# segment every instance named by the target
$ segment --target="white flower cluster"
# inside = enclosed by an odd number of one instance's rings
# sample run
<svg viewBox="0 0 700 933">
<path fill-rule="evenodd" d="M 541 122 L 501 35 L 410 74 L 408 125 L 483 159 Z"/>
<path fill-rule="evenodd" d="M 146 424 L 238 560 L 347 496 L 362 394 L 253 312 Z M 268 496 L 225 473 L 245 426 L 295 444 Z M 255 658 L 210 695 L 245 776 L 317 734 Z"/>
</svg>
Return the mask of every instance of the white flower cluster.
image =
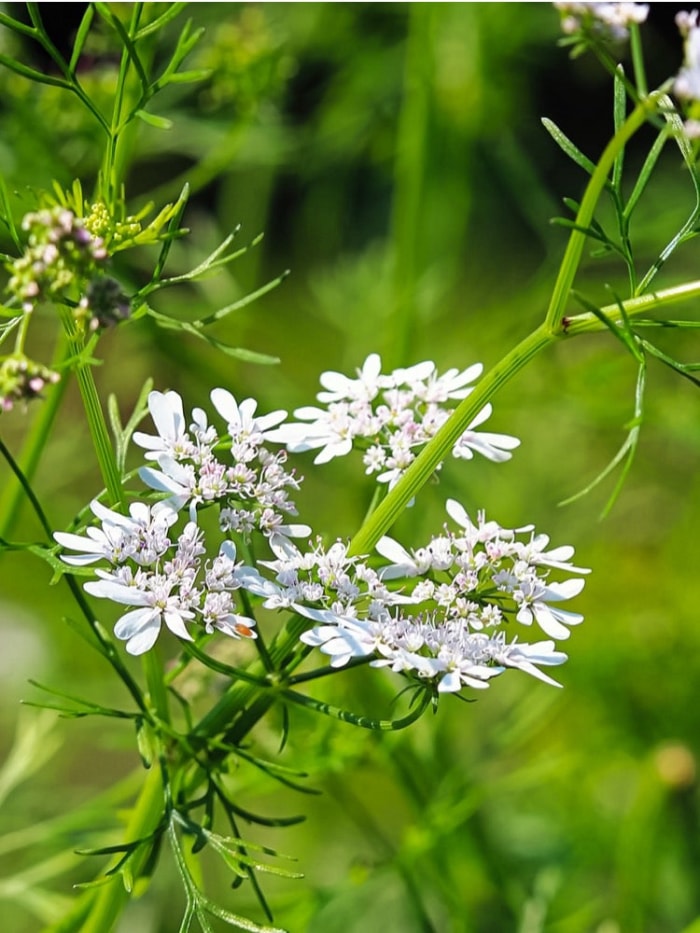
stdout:
<svg viewBox="0 0 700 933">
<path fill-rule="evenodd" d="M 508 530 L 481 517 L 474 526 L 461 505 L 450 499 L 446 510 L 460 529 L 456 532 L 447 529 L 424 548 L 410 553 L 394 540 L 384 536 L 376 548 L 390 563 L 377 571 L 364 558 L 348 557 L 346 547 L 339 541 L 326 551 L 320 544 L 305 553 L 283 538 L 271 542 L 278 560 L 260 563 L 268 575 L 252 569 L 240 579 L 241 585 L 263 599 L 266 608 L 289 608 L 317 622 L 301 639 L 330 656 L 333 667 L 342 667 L 353 658 L 374 657 L 371 664 L 435 683 L 438 692 L 456 692 L 465 687 L 486 688 L 490 679 L 510 668 L 518 668 L 550 684 L 559 685 L 538 668 L 562 664 L 567 656 L 555 648 L 555 641 L 569 638 L 569 626 L 580 623 L 583 617 L 555 605 L 578 594 L 585 583 L 579 576 L 558 583 L 548 579 L 552 570 L 585 575 L 588 571 L 568 563 L 574 551 L 568 546 L 546 551 L 550 539 L 527 528 Z M 513 621 L 529 627 L 535 622 L 550 639 L 529 644 L 507 639 L 506 628 Z M 389 581 L 403 581 L 398 590 L 389 588 Z"/>
<path fill-rule="evenodd" d="M 555 2 L 554 7 L 561 13 L 561 24 L 563 32 L 568 35 L 574 35 L 586 30 L 596 33 L 602 37 L 617 42 L 625 41 L 628 37 L 630 25 L 645 23 L 649 10 L 649 4 L 631 2 L 621 3 L 575 2 Z"/>
<path fill-rule="evenodd" d="M 287 412 L 280 411 L 255 418 L 256 402 L 248 398 L 239 404 L 227 390 L 214 389 L 211 396 L 217 410 L 227 422 L 228 440 L 221 439 L 202 409 L 195 409 L 188 429 L 181 398 L 176 392 L 151 392 L 148 407 L 159 434 L 136 433 L 133 440 L 147 451 L 146 457 L 157 462 L 159 469 L 144 467 L 138 472 L 149 487 L 168 494 L 167 499 L 152 506 L 138 502 L 132 503 L 129 516 L 121 515 L 94 501 L 90 507 L 102 525 L 87 527 L 85 536 L 57 532 L 54 537 L 61 546 L 81 553 L 62 557 L 66 563 L 79 567 L 105 558 L 114 569 L 94 571 L 100 580 L 84 584 L 90 594 L 137 608 L 121 616 L 114 629 L 118 638 L 126 640 L 128 652 L 139 655 L 154 646 L 163 622 L 178 637 L 191 639 L 185 623 L 198 622 L 209 632 L 216 629 L 230 635 L 254 637 L 255 621 L 238 613 L 233 592 L 240 587 L 241 565 L 235 562 L 236 548 L 229 535 L 234 531 L 246 540 L 254 530 L 268 536 L 309 535 L 309 526 L 286 523 L 287 517 L 297 513 L 288 491 L 299 489 L 299 480 L 284 468 L 285 452 L 271 453 L 264 445 L 267 428 L 283 420 Z M 197 522 L 197 509 L 218 505 L 219 536 L 214 557 Z M 171 530 L 184 506 L 189 506 L 189 521 L 177 537 Z M 227 464 L 218 457 L 228 449 Z"/>
<path fill-rule="evenodd" d="M 700 101 L 700 28 L 698 24 L 698 10 L 690 12 L 679 12 L 676 17 L 676 23 L 684 40 L 684 64 L 675 80 L 672 91 L 679 100 L 690 103 Z M 692 139 L 700 139 L 700 122 L 697 118 L 697 113 L 691 112 L 691 117 L 684 122 L 685 134 Z"/>
<path fill-rule="evenodd" d="M 188 504 L 193 520 L 198 506 L 216 503 L 220 506 L 219 520 L 222 532 L 234 531 L 247 535 L 256 529 L 267 535 L 274 533 L 292 536 L 307 536 L 311 529 L 305 525 L 287 523 L 288 516 L 298 514 L 288 491 L 299 489 L 299 479 L 285 470 L 286 456 L 284 451 L 273 453 L 264 446 L 270 435 L 270 427 L 278 424 L 287 416 L 284 410 L 255 418 L 257 402 L 249 398 L 239 404 L 229 391 L 218 387 L 210 393 L 216 410 L 227 423 L 228 441 L 222 440 L 202 409 L 194 409 L 188 430 L 181 397 L 175 392 L 152 392 L 149 397 L 149 410 L 158 431 L 157 436 L 135 431 L 134 442 L 146 450 L 145 458 L 157 461 L 159 469 L 144 467 L 139 470 L 140 478 L 152 489 L 170 494 L 167 503 L 177 511 Z M 230 455 L 224 463 L 217 454 L 226 447 Z"/>
<path fill-rule="evenodd" d="M 286 424 L 268 433 L 268 439 L 285 444 L 290 451 L 297 452 L 320 449 L 313 462 L 320 464 L 347 454 L 356 446 L 364 450 L 363 460 L 367 474 L 377 473 L 377 481 L 393 487 L 406 469 L 449 417 L 454 407 L 450 402 L 465 399 L 473 389 L 472 383 L 482 372 L 482 364 L 475 364 L 462 372 L 452 368 L 440 376 L 433 362 L 427 361 L 387 374 L 381 374 L 381 357 L 371 353 L 354 379 L 333 371 L 324 372 L 319 380 L 324 389 L 317 397 L 326 407 L 305 406 L 293 412 L 300 421 Z M 485 405 L 455 444 L 452 453 L 455 458 L 471 459 L 476 451 L 496 463 L 510 459 L 512 450 L 520 444 L 518 439 L 507 435 L 474 431 L 491 415 L 491 405 Z"/>
<path fill-rule="evenodd" d="M 123 516 L 93 500 L 91 509 L 102 525 L 87 527 L 86 537 L 68 533 L 57 533 L 53 536 L 63 547 L 83 553 L 62 556 L 69 565 L 82 566 L 104 559 L 112 565 L 112 570 L 95 569 L 98 580 L 85 583 L 85 590 L 93 596 L 109 599 L 121 605 L 136 607 L 124 614 L 115 625 L 115 635 L 125 641 L 128 653 L 140 655 L 154 646 L 163 622 L 171 632 L 183 639 L 193 640 L 185 624 L 198 621 L 210 633 L 216 629 L 228 635 L 254 637 L 255 621 L 236 612 L 234 593 L 240 586 L 238 576 L 242 564 L 236 562 L 236 548 L 231 540 L 222 541 L 217 557 L 203 564 L 202 559 L 206 552 L 204 534 L 194 522 L 188 522 L 179 537 L 171 539 L 170 530 L 178 518 L 178 512 L 163 502 L 152 507 L 138 502 L 131 504 L 129 516 Z"/>
<path fill-rule="evenodd" d="M 447 511 L 458 530 L 444 529 L 423 548 L 409 552 L 389 536 L 380 539 L 374 557 L 349 556 L 347 545 L 339 541 L 327 548 L 319 540 L 302 549 L 289 538 L 310 535 L 309 526 L 285 524 L 286 516 L 297 513 L 288 493 L 300 482 L 283 468 L 287 454 L 267 451 L 266 442 L 279 436 L 285 411 L 255 418 L 256 402 L 249 398 L 239 404 L 227 390 L 216 389 L 210 394 L 215 408 L 227 423 L 227 436 L 220 437 L 202 409 L 195 409 L 188 427 L 179 394 L 152 392 L 148 404 L 158 434 L 135 433 L 134 439 L 158 465 L 138 471 L 148 486 L 168 496 L 152 505 L 135 501 L 124 516 L 95 501 L 90 506 L 99 524 L 88 526 L 84 534 L 55 533 L 56 542 L 73 553 L 61 557 L 69 565 L 81 567 L 105 560 L 110 569 L 98 568 L 84 589 L 90 594 L 131 608 L 116 621 L 115 632 L 132 655 L 150 650 L 164 625 L 179 638 L 191 640 L 194 629 L 255 638 L 255 619 L 239 610 L 260 602 L 265 609 L 292 611 L 311 621 L 300 640 L 330 656 L 332 667 L 342 667 L 355 657 L 434 685 L 438 692 L 458 692 L 464 687 L 485 688 L 493 677 L 512 667 L 556 685 L 540 668 L 562 664 L 567 656 L 555 647 L 583 617 L 557 606 L 580 592 L 586 570 L 572 565 L 573 547 L 548 549 L 549 539 L 528 527 L 510 531 L 480 516 L 474 525 L 459 502 L 448 500 Z M 431 363 L 392 374 L 393 388 L 383 385 L 378 356 L 369 358 L 357 380 L 326 373 L 322 379 L 330 405 L 341 404 L 334 396 L 369 402 L 382 395 L 381 409 L 396 394 L 411 396 L 423 412 L 447 398 L 463 397 L 479 368 L 437 376 Z M 254 567 L 236 560 L 236 541 L 246 540 L 254 530 L 266 536 L 273 559 L 260 559 Z M 527 644 L 506 636 L 508 626 L 538 626 L 549 639 Z M 213 508 L 218 522 L 198 525 L 200 511 Z M 563 581 L 549 580 L 552 573 L 574 575 Z"/>
</svg>

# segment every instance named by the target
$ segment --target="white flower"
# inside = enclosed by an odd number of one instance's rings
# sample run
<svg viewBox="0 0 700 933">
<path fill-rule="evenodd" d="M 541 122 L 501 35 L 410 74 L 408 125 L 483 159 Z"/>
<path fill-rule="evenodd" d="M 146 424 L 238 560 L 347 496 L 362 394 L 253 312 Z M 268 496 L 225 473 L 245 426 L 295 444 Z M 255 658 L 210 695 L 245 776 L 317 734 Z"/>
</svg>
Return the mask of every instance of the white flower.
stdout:
<svg viewBox="0 0 700 933">
<path fill-rule="evenodd" d="M 555 650 L 555 643 L 551 641 L 544 641 L 530 644 L 513 641 L 508 646 L 503 639 L 503 647 L 494 654 L 495 661 L 505 666 L 519 669 L 550 685 L 560 687 L 559 683 L 539 670 L 537 665 L 548 666 L 558 666 L 568 659 L 565 653 Z"/>
<path fill-rule="evenodd" d="M 371 633 L 366 626 L 354 620 L 344 619 L 336 625 L 322 625 L 304 633 L 299 637 L 302 642 L 313 647 L 319 647 L 322 652 L 330 656 L 330 666 L 335 667 L 343 667 L 353 658 L 365 657 L 372 653 L 375 647 L 375 640 Z"/>
<path fill-rule="evenodd" d="M 275 544 L 276 561 L 261 564 L 276 573 L 276 591 L 265 604 L 303 605 L 307 614 L 314 605 L 323 616 L 301 638 L 305 644 L 316 647 L 331 658 L 331 667 L 341 667 L 356 658 L 367 658 L 373 667 L 382 667 L 432 684 L 438 694 L 486 688 L 492 679 L 510 669 L 518 669 L 546 683 L 559 685 L 539 668 L 563 664 L 567 656 L 556 649 L 554 640 L 531 643 L 506 640 L 506 625 L 514 619 L 529 627 L 535 621 L 551 639 L 568 639 L 570 626 L 580 623 L 582 615 L 558 608 L 557 603 L 579 594 L 584 584 L 583 579 L 549 580 L 550 573 L 587 573 L 570 562 L 574 549 L 566 545 L 548 550 L 549 537 L 532 533 L 532 525 L 511 531 L 480 515 L 474 524 L 461 504 L 449 499 L 446 510 L 459 529 L 434 536 L 426 546 L 409 550 L 388 535 L 380 539 L 375 550 L 390 563 L 376 570 L 347 556 L 347 549 L 340 544 L 303 553 L 288 542 Z M 373 573 L 377 580 L 369 604 L 360 581 L 370 580 Z M 388 586 L 400 579 L 400 590 L 391 591 Z M 309 585 L 309 579 L 319 580 L 315 588 Z"/>
<path fill-rule="evenodd" d="M 581 614 L 551 607 L 549 603 L 567 600 L 580 593 L 584 585 L 584 580 L 573 579 L 560 583 L 545 585 L 539 580 L 524 580 L 512 596 L 522 605 L 516 616 L 517 621 L 531 626 L 533 618 L 544 632 L 552 638 L 562 640 L 568 639 L 571 631 L 565 626 L 578 624 L 584 619 Z"/>
<path fill-rule="evenodd" d="M 151 574 L 143 577 L 140 586 L 132 586 L 119 582 L 113 578 L 87 582 L 84 587 L 87 592 L 96 597 L 109 599 L 118 603 L 139 607 L 123 615 L 115 624 L 114 631 L 117 637 L 127 642 L 126 649 L 130 654 L 139 655 L 149 650 L 155 644 L 163 622 L 175 636 L 188 640 L 193 640 L 184 623 L 194 618 L 194 613 L 184 605 L 177 589 L 180 582 L 172 576 L 156 574 Z"/>
<path fill-rule="evenodd" d="M 187 434 L 182 399 L 179 394 L 173 391 L 166 392 L 152 391 L 148 397 L 148 408 L 158 433 L 156 436 L 137 431 L 133 435 L 134 442 L 147 450 L 146 459 L 158 459 L 163 453 L 176 458 L 191 455 L 193 447 L 191 440 Z"/>
<path fill-rule="evenodd" d="M 454 367 L 439 376 L 430 373 L 425 384 L 419 382 L 414 385 L 414 390 L 417 396 L 426 402 L 438 404 L 443 403 L 449 399 L 465 399 L 473 390 L 473 386 L 468 385 L 477 379 L 484 372 L 482 363 L 476 363 L 461 372 Z"/>
<path fill-rule="evenodd" d="M 323 448 L 314 460 L 315 464 L 325 463 L 336 457 L 346 455 L 351 451 L 355 434 L 355 419 L 345 405 L 333 404 L 328 411 L 312 406 L 303 407 L 295 410 L 294 415 L 305 423 L 290 423 L 268 433 L 268 439 L 274 442 L 286 444 L 288 450 L 294 453 Z"/>
<path fill-rule="evenodd" d="M 469 459 L 473 458 L 473 452 L 477 452 L 493 462 L 504 462 L 512 458 L 510 451 L 520 446 L 520 440 L 514 436 L 485 432 L 475 432 L 474 428 L 485 422 L 490 416 L 493 410 L 490 402 L 480 411 L 454 445 L 452 453 L 456 458 Z"/>
<path fill-rule="evenodd" d="M 270 436 L 271 429 L 277 425 L 286 418 L 287 412 L 283 410 L 277 410 L 263 416 L 255 417 L 257 402 L 254 398 L 245 399 L 239 404 L 230 392 L 222 388 L 214 388 L 210 395 L 213 404 L 219 414 L 226 420 L 234 449 L 236 445 L 258 447 Z"/>
<path fill-rule="evenodd" d="M 141 467 L 138 472 L 141 480 L 150 488 L 160 492 L 167 492 L 171 494 L 165 502 L 172 509 L 178 511 L 191 501 L 194 507 L 202 498 L 197 482 L 196 472 L 192 465 L 184 465 L 167 455 L 162 455 L 159 460 L 161 471 L 148 467 Z"/>
<path fill-rule="evenodd" d="M 574 554 L 574 548 L 570 546 L 561 546 L 548 552 L 544 550 L 549 543 L 549 537 L 543 534 L 535 536 L 527 543 L 516 543 L 516 551 L 518 558 L 533 566 L 544 566 L 563 570 L 570 573 L 589 573 L 591 569 L 574 566 L 569 560 Z"/>
<path fill-rule="evenodd" d="M 226 591 L 211 591 L 206 594 L 201 611 L 202 617 L 206 631 L 211 634 L 215 629 L 229 636 L 238 638 L 242 636 L 255 639 L 257 635 L 253 629 L 256 624 L 255 620 L 233 611 L 233 601 L 230 593 Z"/>
<path fill-rule="evenodd" d="M 350 453 L 354 446 L 365 450 L 363 461 L 367 474 L 374 474 L 378 482 L 393 488 L 419 453 L 449 418 L 454 407 L 448 403 L 465 399 L 473 389 L 472 382 L 481 374 L 483 367 L 477 362 L 463 371 L 453 368 L 442 374 L 438 373 L 434 362 L 427 360 L 382 376 L 380 356 L 371 353 L 355 380 L 333 371 L 322 374 L 321 383 L 325 389 L 316 397 L 328 407 L 304 406 L 293 411 L 298 421 L 285 424 L 267 434 L 269 441 L 285 444 L 290 452 L 318 451 L 313 463 L 320 464 Z M 476 451 L 496 463 L 510 459 L 512 450 L 520 444 L 519 439 L 507 435 L 475 431 L 490 416 L 492 406 L 486 404 L 454 446 L 452 452 L 455 458 L 471 459 Z"/>
<path fill-rule="evenodd" d="M 630 2 L 611 3 L 607 2 L 555 2 L 554 6 L 562 15 L 562 29 L 567 34 L 574 34 L 585 28 L 589 29 L 615 41 L 624 41 L 628 36 L 629 25 L 644 23 L 649 13 L 649 4 Z"/>
<path fill-rule="evenodd" d="M 339 401 L 354 401 L 359 400 L 368 402 L 375 398 L 380 388 L 386 384 L 386 379 L 380 376 L 381 368 L 381 359 L 378 354 L 374 353 L 368 356 L 361 369 L 357 370 L 358 378 L 352 379 L 340 373 L 333 371 L 327 371 L 321 374 L 319 381 L 326 391 L 320 392 L 317 397 L 320 401 L 328 404 Z"/>
<path fill-rule="evenodd" d="M 101 527 L 90 526 L 86 527 L 86 537 L 70 533 L 56 532 L 54 539 L 63 547 L 84 552 L 74 555 L 62 555 L 61 559 L 69 565 L 83 566 L 104 558 L 115 564 L 130 558 L 141 564 L 147 564 L 166 551 L 170 544 L 167 534 L 168 529 L 177 519 L 177 513 L 162 502 L 150 507 L 144 503 L 135 502 L 130 505 L 129 517 L 104 507 L 97 499 L 90 504 L 91 511 L 102 521 Z"/>
<path fill-rule="evenodd" d="M 673 91 L 678 98 L 691 101 L 700 100 L 700 29 L 698 25 L 698 11 L 694 10 L 690 13 L 679 13 L 676 17 L 676 22 L 681 33 L 684 37 L 684 65 L 674 82 Z M 686 133 L 694 137 L 696 120 L 688 120 L 685 125 Z"/>
<path fill-rule="evenodd" d="M 407 576 L 411 577 L 425 573 L 432 566 L 432 555 L 428 550 L 421 549 L 411 554 L 405 548 L 392 538 L 384 535 L 377 543 L 375 547 L 378 553 L 393 562 L 390 566 L 382 568 L 380 575 L 383 580 L 388 580 Z"/>
</svg>

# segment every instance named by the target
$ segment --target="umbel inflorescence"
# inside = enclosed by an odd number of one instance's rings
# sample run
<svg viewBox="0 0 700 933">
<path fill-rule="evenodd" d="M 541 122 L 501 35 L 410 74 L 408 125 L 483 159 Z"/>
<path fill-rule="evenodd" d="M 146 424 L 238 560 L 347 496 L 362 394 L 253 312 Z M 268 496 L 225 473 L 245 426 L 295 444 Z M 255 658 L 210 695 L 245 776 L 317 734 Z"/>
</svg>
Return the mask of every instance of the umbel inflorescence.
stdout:
<svg viewBox="0 0 700 933">
<path fill-rule="evenodd" d="M 214 631 L 238 638 L 256 638 L 255 606 L 295 614 L 309 622 L 300 640 L 330 657 L 331 669 L 365 661 L 432 685 L 438 693 L 485 688 L 493 677 L 513 667 L 556 685 L 540 668 L 562 664 L 567 656 L 555 647 L 583 617 L 558 605 L 581 592 L 587 570 L 572 565 L 572 547 L 549 548 L 549 539 L 529 526 L 508 530 L 479 514 L 474 523 L 458 501 L 446 502 L 448 522 L 423 546 L 409 550 L 385 535 L 371 555 L 354 555 L 343 540 L 326 544 L 296 519 L 295 495 L 302 480 L 288 465 L 288 452 L 272 445 L 287 443 L 291 450 L 322 449 L 316 463 L 361 446 L 369 473 L 368 453 L 380 450 L 386 468 L 379 481 L 395 482 L 413 457 L 449 416 L 451 403 L 466 396 L 481 367 L 439 374 L 431 361 L 382 376 L 379 357 L 372 354 L 353 379 L 331 371 L 322 375 L 324 409 L 298 409 L 296 416 L 307 421 L 287 422 L 284 410 L 258 416 L 255 399 L 239 401 L 221 387 L 210 392 L 216 419 L 198 407 L 186 419 L 181 397 L 175 392 L 151 392 L 148 406 L 157 434 L 134 433 L 149 462 L 138 474 L 151 491 L 149 501 L 133 501 L 126 516 L 94 500 L 90 508 L 98 522 L 85 528 L 85 534 L 55 533 L 58 544 L 72 552 L 62 557 L 72 567 L 101 563 L 84 587 L 89 594 L 129 607 L 114 627 L 132 655 L 150 651 L 164 626 L 181 639 L 191 641 Z M 479 452 L 495 462 L 505 459 L 519 442 L 508 435 L 479 434 L 472 429 L 490 413 L 490 408 L 479 415 L 452 451 L 457 457 Z M 530 642 L 520 639 L 535 628 L 546 638 Z"/>
</svg>

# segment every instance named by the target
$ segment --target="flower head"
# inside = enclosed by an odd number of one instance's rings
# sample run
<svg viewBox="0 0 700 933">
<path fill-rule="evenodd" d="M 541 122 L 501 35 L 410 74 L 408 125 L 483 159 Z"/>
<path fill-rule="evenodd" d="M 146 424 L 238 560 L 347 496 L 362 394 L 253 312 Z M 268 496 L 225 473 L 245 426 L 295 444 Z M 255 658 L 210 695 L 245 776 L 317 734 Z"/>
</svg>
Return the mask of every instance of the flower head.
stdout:
<svg viewBox="0 0 700 933">
<path fill-rule="evenodd" d="M 39 397 L 47 385 L 58 383 L 60 377 L 58 373 L 30 359 L 21 353 L 15 353 L 0 359 L 0 412 L 6 412 L 12 410 L 17 403 L 25 403 Z"/>
<path fill-rule="evenodd" d="M 381 374 L 381 358 L 371 353 L 354 379 L 333 371 L 322 374 L 320 380 L 324 390 L 316 396 L 325 407 L 307 406 L 294 410 L 297 420 L 267 433 L 268 439 L 286 445 L 291 452 L 318 451 L 313 463 L 320 464 L 350 453 L 354 447 L 361 449 L 366 473 L 375 475 L 377 481 L 393 487 L 418 454 L 448 419 L 457 402 L 467 397 L 473 389 L 472 383 L 482 372 L 482 364 L 475 364 L 460 372 L 456 368 L 439 375 L 434 362 L 426 361 L 385 374 Z M 519 440 L 508 435 L 479 432 L 475 430 L 490 417 L 492 410 L 488 404 L 477 415 L 453 447 L 452 454 L 457 459 L 471 459 L 476 452 L 497 463 L 510 459 L 512 450 L 519 445 Z"/>
<path fill-rule="evenodd" d="M 64 207 L 56 206 L 25 215 L 22 222 L 22 229 L 28 232 L 28 243 L 23 255 L 9 264 L 10 279 L 7 286 L 10 293 L 19 300 L 23 310 L 28 313 L 42 300 L 62 300 L 74 284 L 93 277 L 103 268 L 108 256 L 102 237 L 93 236 L 87 229 L 83 220 Z"/>
<path fill-rule="evenodd" d="M 623 42 L 628 38 L 630 25 L 645 23 L 649 10 L 649 5 L 642 3 L 555 2 L 554 6 L 560 12 L 562 29 L 566 35 L 588 34 L 608 41 Z"/>
<path fill-rule="evenodd" d="M 266 442 L 274 427 L 284 419 L 286 412 L 278 411 L 256 417 L 257 402 L 251 398 L 238 403 L 231 393 L 223 389 L 214 389 L 210 394 L 216 410 L 227 422 L 228 441 L 209 423 L 206 411 L 195 409 L 188 427 L 181 397 L 175 392 L 151 392 L 148 400 L 149 410 L 157 431 L 157 435 L 135 432 L 133 441 L 146 450 L 145 458 L 156 461 L 156 466 L 142 467 L 138 473 L 147 487 L 168 494 L 167 503 L 177 511 L 188 505 L 193 521 L 199 508 L 218 505 L 220 527 L 223 532 L 233 531 L 248 534 L 257 530 L 268 536 L 275 534 L 304 537 L 311 532 L 308 526 L 287 521 L 298 513 L 289 493 L 299 489 L 299 482 L 294 473 L 286 470 L 286 455 L 284 451 L 274 453 L 267 448 Z"/>
<path fill-rule="evenodd" d="M 458 501 L 449 500 L 447 510 L 458 530 L 446 528 L 422 547 L 409 551 L 389 536 L 380 539 L 376 552 L 388 562 L 378 568 L 363 557 L 351 556 L 341 541 L 326 549 L 319 542 L 305 551 L 285 539 L 270 541 L 276 557 L 240 578 L 241 586 L 262 599 L 265 607 L 291 609 L 315 623 L 300 639 L 328 656 L 332 667 L 342 667 L 355 658 L 369 658 L 371 666 L 384 667 L 420 681 L 432 683 L 437 693 L 456 692 L 464 688 L 485 689 L 491 680 L 508 669 L 518 669 L 549 684 L 557 684 L 541 668 L 563 664 L 567 655 L 555 649 L 555 640 L 569 638 L 569 626 L 579 623 L 583 617 L 555 605 L 576 595 L 583 588 L 583 580 L 575 577 L 561 581 L 550 579 L 552 572 L 582 574 L 589 572 L 570 563 L 574 550 L 566 545 L 547 552 L 548 536 L 534 534 L 531 525 L 511 531 L 480 515 L 474 524 Z M 519 624 L 526 628 L 536 623 L 550 639 L 529 643 L 507 637 L 507 627 Z"/>
<path fill-rule="evenodd" d="M 207 544 L 204 533 L 194 522 L 188 522 L 178 535 L 173 531 L 179 513 L 163 502 L 151 506 L 140 502 L 132 503 L 126 516 L 93 501 L 91 510 L 101 524 L 87 527 L 85 537 L 70 533 L 55 533 L 54 538 L 64 548 L 79 552 L 61 556 L 65 563 L 74 566 L 84 566 L 102 560 L 111 566 L 95 569 L 96 580 L 85 582 L 85 589 L 90 595 L 133 608 L 122 615 L 115 624 L 115 635 L 126 642 L 127 651 L 138 656 L 153 647 L 163 626 L 181 639 L 193 640 L 188 626 L 200 626 L 208 633 L 218 630 L 229 636 L 255 638 L 255 620 L 238 611 L 235 594 L 242 584 L 239 577 L 248 573 L 237 560 L 233 541 L 221 541 L 216 557 L 207 561 Z"/>
</svg>

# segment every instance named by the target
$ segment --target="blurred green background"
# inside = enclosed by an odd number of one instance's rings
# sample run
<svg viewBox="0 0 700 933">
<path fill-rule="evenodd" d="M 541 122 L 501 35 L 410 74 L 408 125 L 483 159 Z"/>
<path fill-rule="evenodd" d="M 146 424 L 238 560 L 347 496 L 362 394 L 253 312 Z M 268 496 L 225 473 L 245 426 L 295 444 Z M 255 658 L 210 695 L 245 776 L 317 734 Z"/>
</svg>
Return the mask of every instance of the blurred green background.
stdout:
<svg viewBox="0 0 700 933">
<path fill-rule="evenodd" d="M 616 453 L 633 412 L 634 362 L 610 336 L 579 337 L 547 352 L 498 395 L 490 429 L 518 435 L 523 444 L 509 463 L 450 462 L 395 530 L 406 544 L 418 543 L 441 525 L 449 495 L 510 527 L 533 522 L 557 544 L 575 544 L 579 564 L 594 569 L 576 606 L 587 618 L 571 635 L 561 692 L 513 672 L 470 706 L 449 697 L 407 733 L 378 736 L 292 710 L 292 736 L 280 760 L 308 772 L 318 797 L 302 796 L 240 770 L 240 804 L 271 815 L 308 814 L 302 826 L 249 835 L 297 858 L 306 880 L 264 883 L 279 925 L 295 933 L 353 933 L 357 931 L 465 933 L 674 933 L 700 930 L 700 850 L 697 778 L 700 661 L 699 430 L 697 389 L 658 366 L 651 367 L 644 429 L 635 466 L 609 518 L 598 519 L 614 480 L 566 508 L 557 504 L 587 484 Z M 159 294 L 159 309 L 198 318 L 290 269 L 283 285 L 227 321 L 216 335 L 234 344 L 279 356 L 278 366 L 246 365 L 140 322 L 105 336 L 98 385 L 129 412 L 146 377 L 183 393 L 188 407 L 204 403 L 213 384 L 260 398 L 261 410 L 312 403 L 321 370 L 353 371 L 374 350 L 392 367 L 433 358 L 441 369 L 494 363 L 542 319 L 567 233 L 549 222 L 586 183 L 541 127 L 540 117 L 551 116 L 587 155 L 596 159 L 612 128 L 611 82 L 591 57 L 571 62 L 558 43 L 558 16 L 549 4 L 199 4 L 185 13 L 207 29 L 191 64 L 214 69 L 208 82 L 167 92 L 156 110 L 175 121 L 170 131 L 141 126 L 133 134 L 127 185 L 131 205 L 173 200 L 187 179 L 194 192 L 185 220 L 192 234 L 172 251 L 172 272 L 193 266 L 239 223 L 241 244 L 265 231 L 263 242 L 219 277 Z M 0 897 L 4 929 L 25 933 L 40 929 L 39 917 L 98 866 L 63 851 L 102 843 L 113 821 L 107 806 L 98 806 L 82 828 L 62 818 L 136 766 L 131 728 L 18 709 L 20 699 L 41 699 L 30 678 L 101 701 L 126 702 L 117 684 L 63 618 L 74 610 L 63 587 L 50 588 L 47 567 L 22 554 L 3 554 L 0 566 L 0 748 L 4 758 L 20 733 L 36 773 L 0 785 Z M 18 196 L 17 215 L 33 207 L 31 191 L 80 177 L 89 191 L 102 155 L 98 132 L 73 100 L 4 71 L 0 73 L 0 171 Z M 38 494 L 56 528 L 63 527 L 102 485 L 72 388 L 35 481 Z M 303 519 L 332 538 L 356 531 L 373 491 L 356 457 L 317 470 L 301 457 Z M 632 231 L 642 267 L 652 261 L 692 208 L 692 188 L 677 152 L 669 146 Z M 387 718 L 398 679 L 359 669 L 322 682 L 323 698 L 357 711 Z M 125 916 L 120 931 L 165 933 L 178 928 L 182 905 L 168 867 Z M 644 39 L 652 85 L 677 71 L 682 54 L 670 4 L 653 4 Z M 82 79 L 93 96 L 108 102 L 116 68 L 106 34 L 97 34 Z M 624 288 L 623 272 L 612 260 L 585 260 L 580 284 L 593 301 L 608 302 L 605 284 Z M 68 47 L 84 5 L 40 5 L 52 34 Z M 697 247 L 692 242 L 666 266 L 658 280 L 667 286 L 697 277 Z M 19 452 L 37 406 L 1 415 L 2 439 Z M 154 257 L 133 251 L 115 269 L 129 290 L 144 282 Z M 222 896 L 233 911 L 262 919 L 246 886 Z M 665 344 L 685 361 L 698 352 L 692 340 L 671 335 Z M 41 537 L 27 508 L 13 534 L 16 541 Z M 275 755 L 280 723 L 270 719 L 256 739 Z M 54 325 L 48 315 L 34 355 L 50 355 Z M 652 135 L 640 134 L 627 158 L 632 170 Z M 45 68 L 37 48 L 26 45 L 25 60 Z M 3 31 L 0 43 L 18 53 L 17 40 Z"/>
</svg>

